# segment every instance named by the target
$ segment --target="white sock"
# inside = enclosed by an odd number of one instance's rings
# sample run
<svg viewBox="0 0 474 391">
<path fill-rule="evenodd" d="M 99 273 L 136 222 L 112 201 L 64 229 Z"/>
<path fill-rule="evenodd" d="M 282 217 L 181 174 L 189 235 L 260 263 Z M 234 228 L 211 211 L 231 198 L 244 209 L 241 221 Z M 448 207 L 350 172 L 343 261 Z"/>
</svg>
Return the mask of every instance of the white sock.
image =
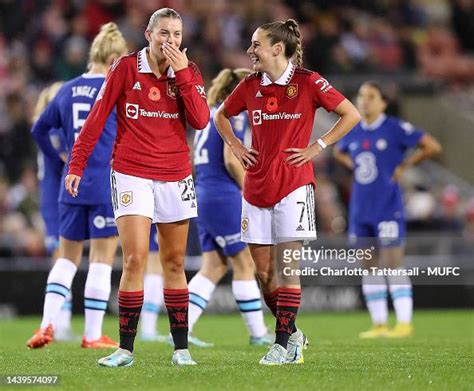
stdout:
<svg viewBox="0 0 474 391">
<path fill-rule="evenodd" d="M 44 328 L 51 324 L 55 324 L 58 315 L 70 290 L 77 268 L 74 263 L 67 259 L 63 258 L 58 258 L 55 263 L 48 276 L 43 311 L 43 316 L 40 328 Z"/>
<path fill-rule="evenodd" d="M 188 285 L 189 295 L 189 301 L 188 324 L 189 332 L 192 332 L 193 327 L 199 318 L 206 307 L 215 289 L 216 285 L 206 277 L 199 273 L 197 273 L 191 280 Z"/>
<path fill-rule="evenodd" d="M 256 280 L 234 280 L 232 283 L 232 292 L 251 336 L 259 338 L 267 334 L 267 330 L 264 321 L 260 291 L 257 284 Z"/>
<path fill-rule="evenodd" d="M 106 311 L 111 289 L 111 277 L 112 267 L 104 263 L 99 263 L 95 262 L 90 264 L 84 291 L 85 325 L 84 337 L 89 341 L 98 340 L 102 335 L 102 328 L 103 318 Z"/>
<path fill-rule="evenodd" d="M 54 326 L 55 331 L 59 333 L 68 333 L 71 328 L 72 301 L 72 293 L 70 290 L 67 296 L 56 319 Z"/>
<path fill-rule="evenodd" d="M 388 320 L 387 287 L 384 276 L 378 276 L 371 275 L 362 277 L 362 289 L 367 307 L 374 325 L 386 325 Z"/>
<path fill-rule="evenodd" d="M 409 276 L 389 276 L 388 281 L 390 292 L 398 323 L 411 323 L 412 319 L 413 305 L 412 289 L 412 285 Z"/>
<path fill-rule="evenodd" d="M 149 273 L 145 275 L 144 282 L 144 301 L 140 318 L 141 330 L 141 335 L 154 336 L 157 334 L 157 322 L 160 309 L 163 303 L 163 277 L 159 274 L 153 274 Z"/>
</svg>

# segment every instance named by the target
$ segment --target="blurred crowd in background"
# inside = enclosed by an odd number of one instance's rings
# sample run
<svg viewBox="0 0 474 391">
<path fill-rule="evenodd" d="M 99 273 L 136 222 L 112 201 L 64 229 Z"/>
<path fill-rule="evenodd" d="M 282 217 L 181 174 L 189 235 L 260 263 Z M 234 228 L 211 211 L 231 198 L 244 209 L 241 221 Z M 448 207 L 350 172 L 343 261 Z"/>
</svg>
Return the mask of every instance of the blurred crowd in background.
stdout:
<svg viewBox="0 0 474 391">
<path fill-rule="evenodd" d="M 44 256 L 42 224 L 38 211 L 36 148 L 30 136 L 32 111 L 39 93 L 44 87 L 58 80 L 68 80 L 86 71 L 89 44 L 101 25 L 111 20 L 117 22 L 129 45 L 130 52 L 146 46 L 143 33 L 149 17 L 155 10 L 164 6 L 175 8 L 182 15 L 184 23 L 184 47 L 188 47 L 188 56 L 199 65 L 208 88 L 211 79 L 224 67 L 248 67 L 250 63 L 245 53 L 254 29 L 262 23 L 292 17 L 299 20 L 304 40 L 304 65 L 325 75 L 382 74 L 395 75 L 408 74 L 436 80 L 443 90 L 463 89 L 474 94 L 474 0 L 323 0 L 319 1 L 277 0 L 172 0 L 168 1 L 152 0 L 0 0 L 0 256 Z M 411 229 L 449 230 L 474 236 L 474 201 L 461 195 L 458 187 L 442 182 L 435 188 L 426 188 L 424 182 L 413 180 L 408 184 L 407 211 Z M 345 218 L 350 179 L 348 173 L 336 166 L 327 154 L 317 161 L 318 230 L 324 234 L 341 234 L 346 228 Z"/>
</svg>

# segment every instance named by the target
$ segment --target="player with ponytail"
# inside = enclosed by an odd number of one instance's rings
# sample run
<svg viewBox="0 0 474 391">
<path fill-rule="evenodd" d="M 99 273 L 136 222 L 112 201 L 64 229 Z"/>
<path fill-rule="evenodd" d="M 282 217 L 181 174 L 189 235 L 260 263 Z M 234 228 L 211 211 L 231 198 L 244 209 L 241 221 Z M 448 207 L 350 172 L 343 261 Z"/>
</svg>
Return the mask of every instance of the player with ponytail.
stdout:
<svg viewBox="0 0 474 391">
<path fill-rule="evenodd" d="M 361 119 L 357 109 L 323 77 L 316 72 L 302 68 L 303 51 L 301 34 L 297 22 L 291 19 L 261 25 L 253 34 L 250 47 L 247 51 L 256 72 L 245 78 L 219 108 L 214 116 L 215 124 L 224 141 L 245 169 L 241 225 L 242 240 L 248 243 L 255 264 L 265 301 L 276 318 L 276 339 L 269 351 L 259 362 L 266 365 L 299 364 L 304 362 L 302 350 L 307 344 L 306 336 L 296 327 L 295 322 L 301 299 L 301 287 L 298 275 L 299 261 L 290 255 L 302 249 L 303 241 L 316 240 L 314 190 L 315 183 L 312 160 L 325 148 L 342 138 Z M 320 106 L 341 116 L 330 130 L 314 143 L 310 144 L 315 112 Z M 244 110 L 248 111 L 252 127 L 252 145 L 249 149 L 233 134 L 230 119 Z"/>
</svg>

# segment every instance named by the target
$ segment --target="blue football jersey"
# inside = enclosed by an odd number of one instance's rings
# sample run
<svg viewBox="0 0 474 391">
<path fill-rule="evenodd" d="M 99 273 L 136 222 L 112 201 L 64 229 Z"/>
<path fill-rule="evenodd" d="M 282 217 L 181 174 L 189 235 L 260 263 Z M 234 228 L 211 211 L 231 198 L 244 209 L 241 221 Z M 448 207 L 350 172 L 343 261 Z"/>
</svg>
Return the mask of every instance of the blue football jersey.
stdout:
<svg viewBox="0 0 474 391">
<path fill-rule="evenodd" d="M 64 133 L 68 155 L 66 166 L 63 172 L 63 181 L 68 169 L 68 164 L 72 147 L 79 134 L 80 130 L 94 103 L 98 93 L 105 79 L 104 75 L 90 75 L 85 74 L 66 82 L 33 126 L 32 133 L 45 156 L 57 161 L 59 155 L 52 145 L 48 133 L 51 128 L 61 128 Z M 110 178 L 110 165 L 112 149 L 116 134 L 116 111 L 114 110 L 110 115 L 99 139 L 89 160 L 80 183 L 78 196 L 74 198 L 67 193 L 63 185 L 60 188 L 59 201 L 65 203 L 90 205 L 111 203 Z"/>
<path fill-rule="evenodd" d="M 403 206 L 402 193 L 399 183 L 392 180 L 394 170 L 403 160 L 407 150 L 417 145 L 423 135 L 422 131 L 414 128 L 411 124 L 394 117 L 382 115 L 374 123 L 367 125 L 360 123 L 337 144 L 341 151 L 349 154 L 354 164 L 354 175 L 350 205 L 349 218 L 362 222 L 368 222 L 397 219 L 403 218 Z"/>
<path fill-rule="evenodd" d="M 211 107 L 211 120 L 205 129 L 196 132 L 194 142 L 194 161 L 196 181 L 196 190 L 200 197 L 204 197 L 208 194 L 218 194 L 235 191 L 240 192 L 240 188 L 225 168 L 224 159 L 224 143 L 218 132 L 212 119 L 217 107 Z M 235 134 L 243 143 L 246 131 L 249 127 L 247 113 L 243 112 L 240 114 L 230 119 Z"/>
</svg>

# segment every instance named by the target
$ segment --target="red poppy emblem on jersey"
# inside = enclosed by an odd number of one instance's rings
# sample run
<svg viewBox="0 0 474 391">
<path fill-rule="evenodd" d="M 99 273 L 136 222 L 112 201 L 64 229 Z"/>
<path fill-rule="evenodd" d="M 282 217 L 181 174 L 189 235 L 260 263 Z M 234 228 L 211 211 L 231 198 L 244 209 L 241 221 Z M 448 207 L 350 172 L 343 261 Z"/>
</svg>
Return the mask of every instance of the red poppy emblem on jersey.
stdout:
<svg viewBox="0 0 474 391">
<path fill-rule="evenodd" d="M 270 112 L 274 112 L 274 111 L 278 110 L 278 101 L 276 97 L 269 97 L 266 103 L 266 110 Z"/>
<path fill-rule="evenodd" d="M 155 101 L 156 101 L 160 100 L 161 96 L 160 90 L 156 87 L 151 87 L 149 91 L 149 92 L 148 96 L 150 100 Z"/>
<path fill-rule="evenodd" d="M 286 89 L 286 96 L 291 99 L 292 98 L 296 97 L 298 94 L 298 85 L 296 84 L 290 84 Z"/>
<path fill-rule="evenodd" d="M 370 144 L 369 139 L 368 141 L 367 139 L 363 141 L 362 144 L 362 148 L 366 150 L 370 149 Z"/>
</svg>

